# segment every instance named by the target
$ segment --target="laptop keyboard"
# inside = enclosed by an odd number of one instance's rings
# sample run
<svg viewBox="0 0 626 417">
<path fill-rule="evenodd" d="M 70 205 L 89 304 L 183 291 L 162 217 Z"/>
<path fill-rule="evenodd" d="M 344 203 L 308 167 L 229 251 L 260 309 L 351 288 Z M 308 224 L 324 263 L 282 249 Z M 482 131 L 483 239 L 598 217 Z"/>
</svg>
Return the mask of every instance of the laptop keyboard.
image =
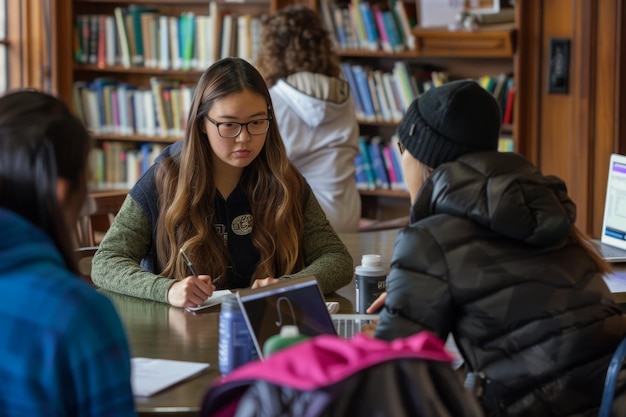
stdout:
<svg viewBox="0 0 626 417">
<path fill-rule="evenodd" d="M 367 324 L 373 323 L 377 320 L 377 316 L 373 315 L 367 318 L 365 317 L 357 317 L 360 315 L 343 315 L 343 317 L 335 315 L 332 317 L 333 325 L 334 325 L 338 335 L 343 338 L 349 339 L 354 337 L 354 335 L 360 332 L 362 327 Z"/>
<path fill-rule="evenodd" d="M 613 260 L 617 259 L 622 260 L 626 259 L 626 252 L 622 249 L 618 248 L 602 243 L 601 242 L 600 249 L 602 255 L 605 260 Z"/>
</svg>

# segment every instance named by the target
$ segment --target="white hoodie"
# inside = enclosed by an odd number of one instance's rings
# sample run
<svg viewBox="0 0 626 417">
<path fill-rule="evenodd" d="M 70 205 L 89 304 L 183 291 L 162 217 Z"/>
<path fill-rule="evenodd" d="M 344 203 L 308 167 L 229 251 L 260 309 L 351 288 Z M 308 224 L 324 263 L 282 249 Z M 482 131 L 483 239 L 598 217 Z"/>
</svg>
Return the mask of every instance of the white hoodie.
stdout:
<svg viewBox="0 0 626 417">
<path fill-rule="evenodd" d="M 350 95 L 349 86 L 345 80 L 307 72 L 300 72 L 278 81 L 270 90 L 277 121 L 290 159 L 306 178 L 332 226 L 338 232 L 357 232 L 361 210 L 361 200 L 356 186 L 354 160 L 358 153 L 358 137 L 359 131 L 353 101 Z"/>
</svg>

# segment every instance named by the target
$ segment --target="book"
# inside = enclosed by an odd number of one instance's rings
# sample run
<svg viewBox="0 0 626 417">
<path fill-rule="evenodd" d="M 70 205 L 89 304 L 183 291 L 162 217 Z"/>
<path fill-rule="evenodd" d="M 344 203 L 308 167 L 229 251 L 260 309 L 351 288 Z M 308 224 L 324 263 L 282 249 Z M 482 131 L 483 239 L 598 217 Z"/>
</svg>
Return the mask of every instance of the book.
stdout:
<svg viewBox="0 0 626 417">
<path fill-rule="evenodd" d="M 403 114 L 405 113 L 410 105 L 417 96 L 417 94 L 413 87 L 410 79 L 408 67 L 406 63 L 402 61 L 396 61 L 392 71 L 395 84 L 400 97 L 403 109 Z"/>
<path fill-rule="evenodd" d="M 320 0 L 319 4 L 320 6 L 320 11 L 324 25 L 328 31 L 330 36 L 331 40 L 336 47 L 342 46 L 338 38 L 338 32 L 337 28 L 334 23 L 333 13 L 331 10 L 331 0 Z M 343 34 L 344 40 L 345 42 L 345 34 Z"/>
<path fill-rule="evenodd" d="M 507 96 L 506 105 L 503 118 L 503 124 L 508 125 L 513 124 L 513 111 L 515 99 L 516 87 L 514 83 L 512 82 L 508 89 Z"/>
<path fill-rule="evenodd" d="M 237 52 L 236 56 L 244 59 L 250 62 L 252 61 L 252 50 L 251 27 L 251 22 L 252 16 L 249 14 L 242 14 L 236 17 L 237 37 Z"/>
<path fill-rule="evenodd" d="M 149 14 L 155 17 L 160 13 L 158 9 L 148 8 L 134 4 L 129 4 L 128 9 L 128 14 L 130 18 L 130 22 L 129 27 L 132 32 L 132 36 L 129 37 L 129 43 L 131 38 L 134 45 L 131 46 L 131 63 L 136 66 L 144 66 L 145 62 L 145 50 L 144 46 L 146 43 L 147 39 L 144 39 L 144 33 L 142 30 L 142 24 L 141 22 L 143 14 Z"/>
<path fill-rule="evenodd" d="M 357 169 L 362 169 L 365 173 L 367 180 L 367 189 L 373 190 L 376 188 L 375 175 L 373 170 L 372 165 L 369 147 L 365 136 L 360 136 L 358 139 L 359 148 L 361 159 L 362 167 Z"/>
<path fill-rule="evenodd" d="M 209 4 L 209 27 L 208 31 L 209 41 L 208 51 L 209 61 L 209 65 L 220 59 L 221 49 L 222 23 L 222 15 L 219 10 L 217 2 L 212 0 Z"/>
<path fill-rule="evenodd" d="M 396 177 L 399 189 L 403 190 L 407 190 L 406 183 L 404 177 L 404 173 L 402 169 L 402 165 L 401 160 L 402 156 L 398 145 L 399 141 L 397 134 L 393 134 L 389 141 L 389 148 L 391 153 L 392 159 L 391 160 Z"/>
<path fill-rule="evenodd" d="M 210 363 L 201 363 L 166 359 L 162 359 L 139 357 L 133 357 L 131 360 L 131 385 L 134 396 L 141 397 L 147 397 L 155 394 L 177 383 L 195 376 L 205 371 L 210 367 Z"/>
<path fill-rule="evenodd" d="M 352 66 L 346 62 L 341 62 L 341 66 L 344 77 L 348 83 L 353 100 L 355 105 L 355 109 L 356 115 L 358 120 L 365 120 L 365 115 L 363 107 L 354 76 L 352 70 Z"/>
<path fill-rule="evenodd" d="M 357 189 L 361 189 L 366 190 L 369 188 L 368 178 L 365 170 L 366 168 L 363 162 L 363 158 L 360 153 L 356 155 L 354 163 L 355 165 L 355 180 Z"/>
<path fill-rule="evenodd" d="M 114 66 L 119 63 L 119 43 L 118 34 L 116 29 L 115 18 L 111 15 L 107 15 L 104 22 L 105 32 L 105 66 L 110 67 Z"/>
<path fill-rule="evenodd" d="M 376 121 L 376 115 L 367 77 L 367 73 L 364 67 L 360 65 L 352 65 L 351 67 L 357 89 L 362 107 L 363 107 L 364 119 L 368 121 Z"/>
<path fill-rule="evenodd" d="M 391 10 L 386 10 L 382 12 L 383 16 L 383 22 L 385 26 L 387 35 L 391 48 L 395 52 L 401 52 L 405 50 L 405 45 L 393 11 Z"/>
<path fill-rule="evenodd" d="M 367 2 L 358 2 L 361 17 L 363 24 L 365 35 L 365 46 L 367 50 L 373 51 L 377 51 L 379 48 L 379 39 L 380 39 L 378 30 L 377 25 L 375 21 L 374 16 L 369 3 Z"/>
<path fill-rule="evenodd" d="M 389 188 L 393 190 L 401 189 L 398 178 L 396 176 L 396 172 L 395 172 L 392 160 L 393 156 L 392 155 L 392 151 L 389 143 L 385 144 L 381 144 L 381 150 L 385 167 L 389 181 Z"/>
<path fill-rule="evenodd" d="M 159 69 L 166 70 L 170 69 L 171 65 L 170 48 L 169 17 L 164 15 L 158 16 L 158 51 L 157 66 Z"/>
<path fill-rule="evenodd" d="M 375 177 L 375 182 L 376 188 L 386 189 L 390 189 L 390 183 L 381 148 L 381 139 L 379 136 L 375 136 L 370 139 L 369 144 L 370 155 L 371 159 L 371 163 Z"/>
<path fill-rule="evenodd" d="M 380 45 L 382 50 L 388 53 L 393 53 L 393 50 L 389 41 L 384 21 L 382 12 L 378 5 L 374 4 L 371 8 L 378 30 L 380 41 Z"/>
<path fill-rule="evenodd" d="M 233 40 L 234 33 L 235 29 L 233 27 L 233 15 L 229 14 L 225 14 L 222 18 L 222 22 L 221 26 L 222 28 L 221 37 L 220 54 L 220 58 L 224 58 L 232 56 L 231 47 Z"/>
<path fill-rule="evenodd" d="M 174 16 L 170 16 L 168 20 L 169 34 L 170 62 L 171 68 L 174 70 L 178 70 L 182 69 L 182 61 L 180 39 L 180 22 L 178 17 Z"/>
<path fill-rule="evenodd" d="M 192 69 L 192 63 L 194 56 L 194 43 L 195 21 L 194 12 L 184 12 L 180 14 L 179 23 L 179 50 L 181 65 L 181 69 L 186 70 Z"/>
<path fill-rule="evenodd" d="M 121 7 L 115 7 L 114 12 L 115 20 L 118 36 L 120 48 L 121 63 L 124 68 L 131 68 L 131 56 L 128 36 L 126 28 L 125 17 L 125 13 Z"/>
<path fill-rule="evenodd" d="M 390 108 L 391 117 L 391 121 L 398 124 L 401 120 L 403 115 L 401 103 L 397 95 L 393 86 L 392 77 L 392 73 L 382 73 L 381 77 L 383 85 L 383 90 L 387 98 L 387 102 Z"/>
<path fill-rule="evenodd" d="M 397 20 L 399 24 L 406 47 L 410 50 L 415 50 L 416 46 L 416 40 L 412 30 L 413 23 L 409 20 L 408 15 L 404 1 L 395 1 L 393 5 L 393 10 L 396 16 Z"/>
</svg>

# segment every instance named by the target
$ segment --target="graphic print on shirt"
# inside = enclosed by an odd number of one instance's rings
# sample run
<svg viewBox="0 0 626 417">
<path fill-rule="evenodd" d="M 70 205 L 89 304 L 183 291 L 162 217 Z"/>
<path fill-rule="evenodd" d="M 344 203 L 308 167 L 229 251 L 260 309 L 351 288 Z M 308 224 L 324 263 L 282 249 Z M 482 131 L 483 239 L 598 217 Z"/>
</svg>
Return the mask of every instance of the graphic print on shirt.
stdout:
<svg viewBox="0 0 626 417">
<path fill-rule="evenodd" d="M 225 224 L 215 224 L 215 229 L 219 237 L 220 236 L 221 236 L 224 244 L 227 248 L 228 242 L 228 235 Z"/>
<path fill-rule="evenodd" d="M 244 214 L 236 217 L 232 220 L 231 227 L 234 233 L 241 236 L 250 234 L 252 230 L 253 219 L 251 214 Z"/>
</svg>

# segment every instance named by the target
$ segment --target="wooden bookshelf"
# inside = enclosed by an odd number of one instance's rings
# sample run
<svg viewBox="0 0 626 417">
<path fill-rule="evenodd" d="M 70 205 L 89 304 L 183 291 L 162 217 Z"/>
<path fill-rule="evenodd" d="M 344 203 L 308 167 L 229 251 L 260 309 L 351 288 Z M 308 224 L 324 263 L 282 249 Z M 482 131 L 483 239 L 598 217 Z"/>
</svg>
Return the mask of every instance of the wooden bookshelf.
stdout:
<svg viewBox="0 0 626 417">
<path fill-rule="evenodd" d="M 517 29 L 514 23 L 489 26 L 475 31 L 460 30 L 452 32 L 446 28 L 426 28 L 413 27 L 411 33 L 414 38 L 414 49 L 410 48 L 408 42 L 403 51 L 390 52 L 383 50 L 381 37 L 378 50 L 347 48 L 341 46 L 346 44 L 339 41 L 338 53 L 343 62 L 375 71 L 379 70 L 385 73 L 392 73 L 397 62 L 405 63 L 411 76 L 422 76 L 436 70 L 444 72 L 447 76 L 449 81 L 458 79 L 471 78 L 479 80 L 486 75 L 495 79 L 502 74 L 506 75 L 505 82 L 514 83 L 515 77 L 515 42 Z M 372 190 L 360 190 L 363 208 L 362 213 L 363 217 L 379 220 L 386 220 L 407 215 L 409 206 L 408 193 L 383 188 Z M 396 132 L 399 122 L 387 120 L 384 116 L 373 120 L 363 118 L 359 119 L 360 135 L 369 138 L 380 136 L 384 145 Z M 502 137 L 512 138 L 514 149 L 518 148 L 517 138 L 514 122 L 502 126 Z M 417 10 L 412 2 L 405 2 L 407 13 L 412 14 L 409 19 L 416 19 Z M 506 97 L 501 96 L 499 99 L 505 114 Z M 340 37 L 335 23 L 335 35 Z M 421 87 L 423 80 L 417 80 Z M 513 106 L 520 102 L 513 101 Z M 341 3 L 329 3 L 336 5 Z"/>
<path fill-rule="evenodd" d="M 151 145 L 157 150 L 180 139 L 183 135 L 194 87 L 202 72 L 213 62 L 225 54 L 229 56 L 238 55 L 239 45 L 235 40 L 226 43 L 232 49 L 224 54 L 222 40 L 226 18 L 231 19 L 233 34 L 239 31 L 239 17 L 247 16 L 247 30 L 252 31 L 251 20 L 255 20 L 257 29 L 261 18 L 292 2 L 292 0 L 248 0 L 233 2 L 225 0 L 138 0 L 115 1 L 111 0 L 57 0 L 52 11 L 52 70 L 56 92 L 63 97 L 92 132 L 96 145 L 91 162 L 93 171 L 106 173 L 95 175 L 104 188 L 116 187 L 129 188 L 133 179 L 138 177 L 135 167 L 119 165 L 108 161 L 122 159 L 126 165 L 137 164 L 142 173 L 147 166 L 140 161 L 147 156 L 145 148 Z M 187 54 L 176 55 L 176 48 L 182 49 L 185 42 L 181 39 L 187 39 Z M 182 36 L 185 29 L 194 27 L 187 37 Z M 248 36 L 247 47 L 252 46 L 254 36 Z M 309 6 L 315 8 L 315 1 L 311 0 Z M 125 170 L 124 175 L 118 175 L 120 170 Z M 149 153 L 152 158 L 157 151 Z M 216 18 L 210 22 L 209 16 Z"/>
</svg>

